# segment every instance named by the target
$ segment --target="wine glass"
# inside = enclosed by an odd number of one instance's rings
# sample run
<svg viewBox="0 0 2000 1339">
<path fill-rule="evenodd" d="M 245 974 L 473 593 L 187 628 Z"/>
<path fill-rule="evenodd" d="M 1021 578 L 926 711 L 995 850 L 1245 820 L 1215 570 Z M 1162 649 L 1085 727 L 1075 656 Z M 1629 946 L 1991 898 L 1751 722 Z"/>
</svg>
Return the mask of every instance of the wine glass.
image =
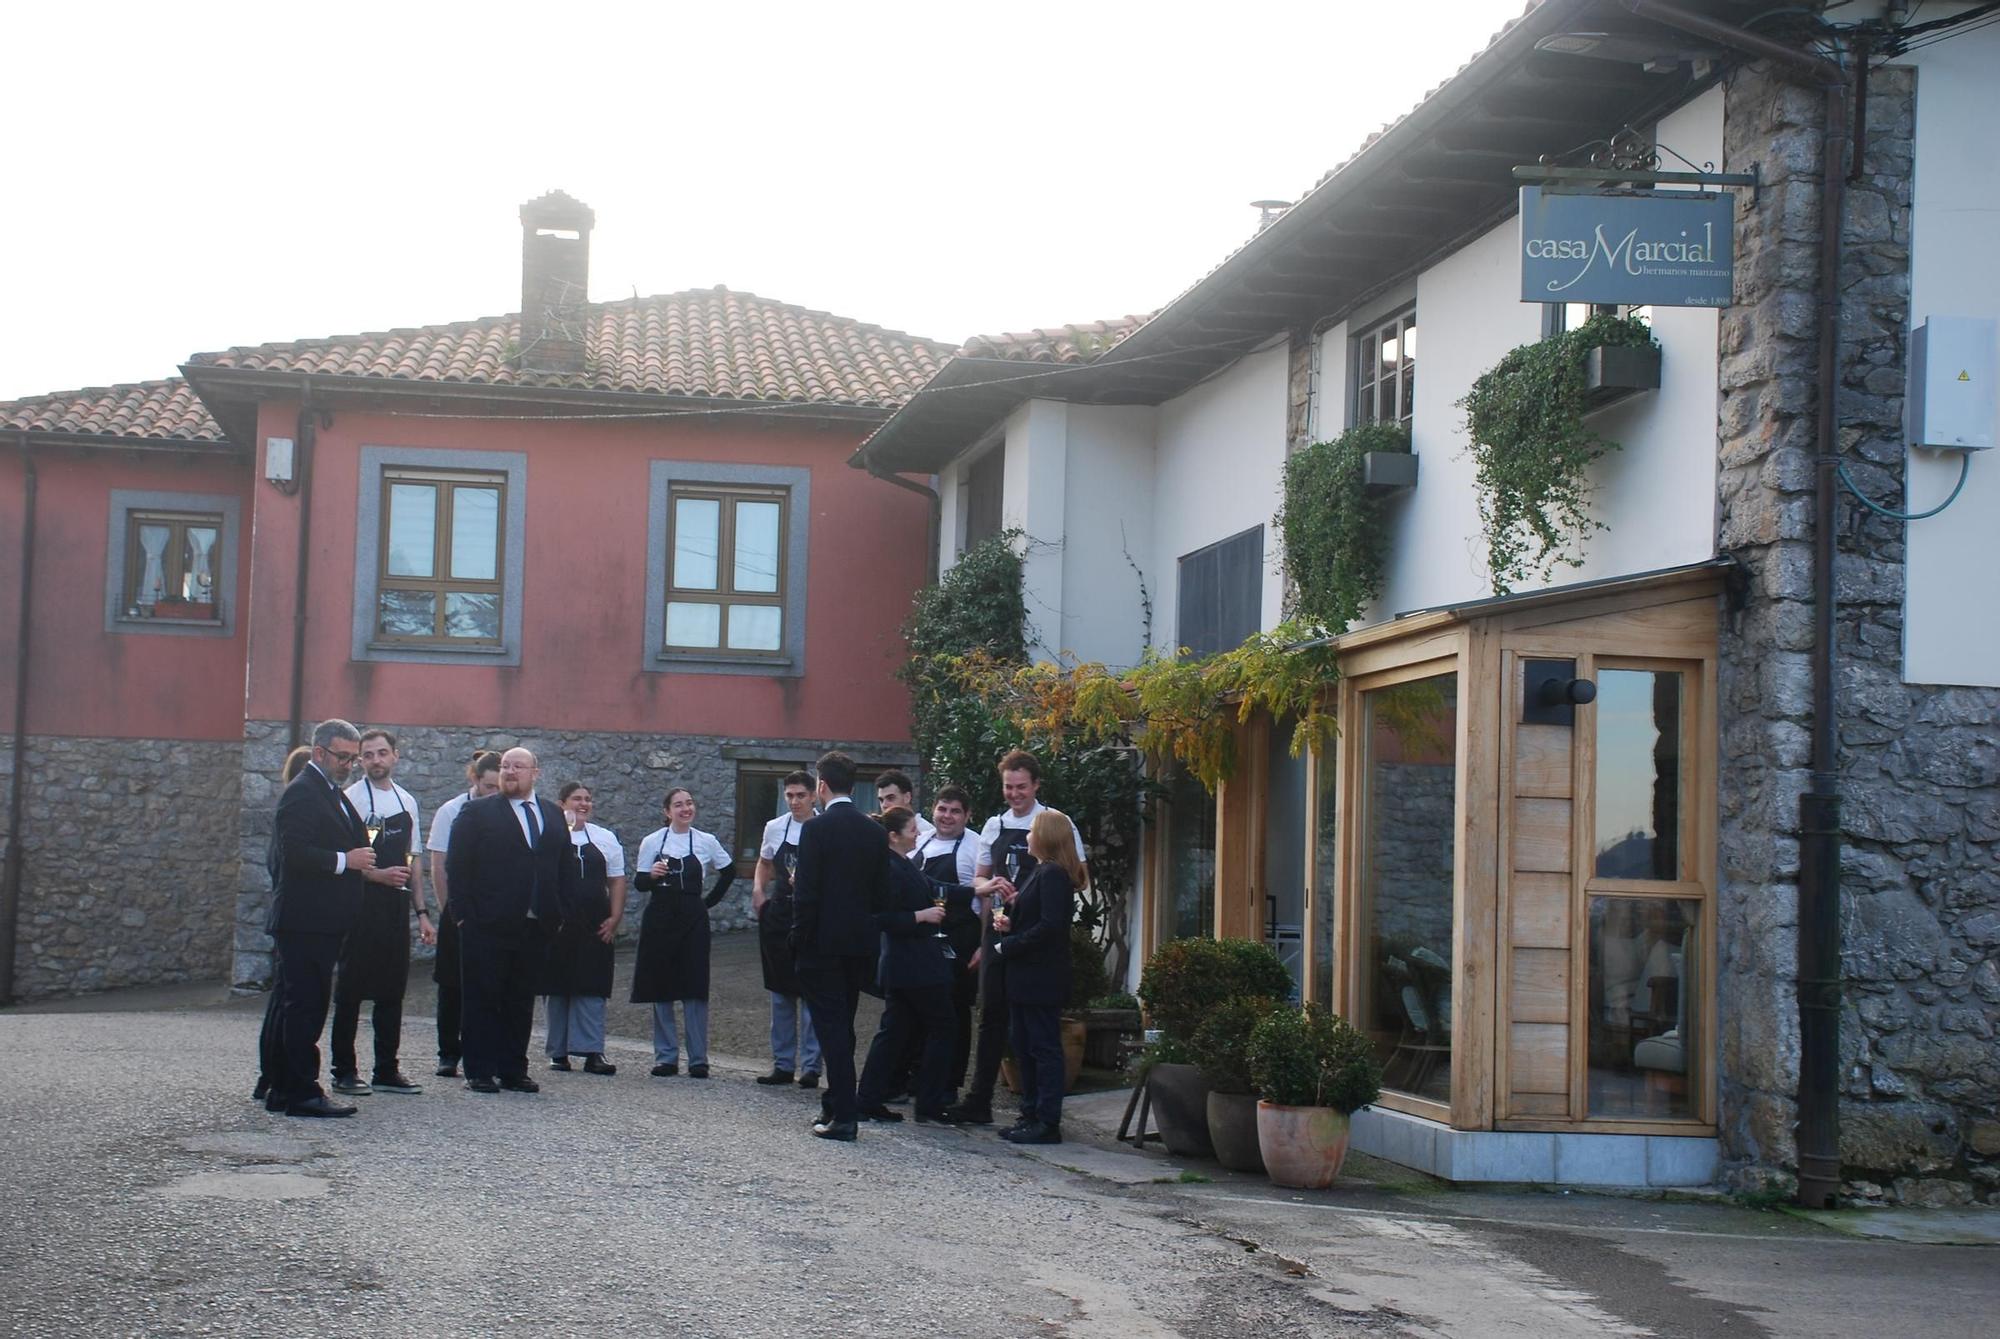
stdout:
<svg viewBox="0 0 2000 1339">
<path fill-rule="evenodd" d="M 782 862 L 785 869 L 787 884 L 795 883 L 798 864 L 798 855 L 796 850 L 788 849 L 783 853 Z"/>
<path fill-rule="evenodd" d="M 383 832 L 383 824 L 378 817 L 371 815 L 365 822 L 364 828 L 368 843 L 371 847 L 375 845 Z"/>
<path fill-rule="evenodd" d="M 935 888 L 931 904 L 942 912 L 946 909 L 947 899 L 941 888 Z M 941 921 L 938 928 L 934 933 L 934 938 L 948 942 L 950 937 L 946 932 Z M 945 951 L 945 956 L 949 958 L 955 956 L 948 946 Z"/>
</svg>

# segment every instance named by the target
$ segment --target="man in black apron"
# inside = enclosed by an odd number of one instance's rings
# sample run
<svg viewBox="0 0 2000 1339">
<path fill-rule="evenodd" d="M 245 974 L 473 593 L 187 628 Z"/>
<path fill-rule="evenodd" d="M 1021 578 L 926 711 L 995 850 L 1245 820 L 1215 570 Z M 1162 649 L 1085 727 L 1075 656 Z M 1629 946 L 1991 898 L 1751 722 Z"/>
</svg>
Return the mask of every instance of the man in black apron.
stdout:
<svg viewBox="0 0 2000 1339">
<path fill-rule="evenodd" d="M 365 883 L 360 913 L 343 946 L 336 981 L 331 1041 L 333 1090 L 344 1094 L 365 1095 L 374 1092 L 414 1094 L 422 1090 L 401 1073 L 399 1065 L 400 1029 L 410 967 L 409 921 L 413 906 L 424 943 L 434 943 L 434 931 L 425 907 L 416 857 L 422 853 L 417 802 L 392 778 L 398 759 L 397 739 L 388 731 L 372 728 L 361 735 L 361 764 L 366 776 L 347 787 L 347 798 L 362 815 L 379 870 L 403 876 L 398 882 Z M 370 1081 L 362 1080 L 357 1069 L 356 1042 L 362 1001 L 373 1001 L 374 1067 Z"/>
<path fill-rule="evenodd" d="M 980 845 L 979 837 L 967 830 L 969 795 L 960 785 L 949 784 L 938 790 L 933 809 L 935 824 L 932 835 L 918 846 L 915 855 L 926 877 L 947 896 L 943 927 L 952 948 L 954 1043 L 948 1086 L 954 1100 L 963 1084 L 971 1055 L 971 1024 L 978 991 L 978 973 L 972 962 L 981 941 L 981 913 L 974 891 Z"/>
<path fill-rule="evenodd" d="M 813 778 L 802 770 L 784 775 L 781 784 L 787 812 L 766 823 L 753 880 L 753 915 L 757 921 L 763 980 L 770 997 L 773 1070 L 755 1081 L 764 1086 L 787 1085 L 795 1080 L 806 1089 L 818 1086 L 821 1063 L 819 1045 L 810 1020 L 789 939 L 794 921 L 793 879 L 796 871 L 800 828 L 813 816 Z"/>
</svg>

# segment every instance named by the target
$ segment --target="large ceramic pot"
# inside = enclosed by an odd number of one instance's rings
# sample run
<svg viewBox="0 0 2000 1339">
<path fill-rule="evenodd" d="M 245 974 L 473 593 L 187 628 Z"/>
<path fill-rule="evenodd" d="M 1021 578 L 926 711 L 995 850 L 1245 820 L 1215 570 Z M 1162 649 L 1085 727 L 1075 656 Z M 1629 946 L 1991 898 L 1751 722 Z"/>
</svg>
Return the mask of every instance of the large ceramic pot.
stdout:
<svg viewBox="0 0 2000 1339">
<path fill-rule="evenodd" d="M 1256 1110 L 1258 1140 L 1267 1173 L 1273 1184 L 1290 1188 L 1322 1189 L 1332 1184 L 1338 1175 L 1348 1149 L 1350 1121 L 1347 1115 L 1328 1107 L 1290 1106 L 1259 1100 Z"/>
<path fill-rule="evenodd" d="M 1208 1157 L 1213 1151 L 1208 1129 L 1207 1108 L 1208 1086 L 1198 1067 L 1188 1064 L 1157 1063 L 1150 1067 L 1147 1080 L 1151 1090 L 1151 1114 L 1168 1152 L 1181 1157 Z"/>
<path fill-rule="evenodd" d="M 1083 1021 L 1064 1018 L 1061 1022 L 1061 1034 L 1065 1065 L 1065 1092 L 1073 1091 L 1082 1069 L 1087 1041 L 1087 1026 Z M 1001 1060 L 1000 1079 L 1009 1090 L 1019 1094 L 1021 1090 L 1018 1065 L 1010 1054 Z"/>
<path fill-rule="evenodd" d="M 1206 1102 L 1208 1127 L 1216 1159 L 1226 1168 L 1236 1171 L 1261 1173 L 1266 1170 L 1260 1149 L 1257 1114 L 1258 1099 L 1252 1094 L 1239 1094 L 1210 1091 Z"/>
</svg>

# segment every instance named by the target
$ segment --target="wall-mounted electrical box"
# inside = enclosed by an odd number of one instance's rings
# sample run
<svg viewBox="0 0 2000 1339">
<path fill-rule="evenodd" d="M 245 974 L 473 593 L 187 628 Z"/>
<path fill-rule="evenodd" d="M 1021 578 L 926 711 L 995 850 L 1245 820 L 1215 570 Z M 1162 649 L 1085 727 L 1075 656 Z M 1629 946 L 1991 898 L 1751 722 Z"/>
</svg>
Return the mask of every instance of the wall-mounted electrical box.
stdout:
<svg viewBox="0 0 2000 1339">
<path fill-rule="evenodd" d="M 1906 399 L 1906 436 L 1911 445 L 1952 452 L 1993 448 L 1996 416 L 2000 416 L 2000 400 L 1996 399 L 1996 378 L 2000 378 L 2000 335 L 1994 318 L 1933 316 L 1912 332 L 1909 353 L 1909 382 Z"/>
<path fill-rule="evenodd" d="M 294 473 L 294 439 L 273 436 L 266 439 L 265 478 L 275 484 L 287 484 L 292 481 Z"/>
</svg>

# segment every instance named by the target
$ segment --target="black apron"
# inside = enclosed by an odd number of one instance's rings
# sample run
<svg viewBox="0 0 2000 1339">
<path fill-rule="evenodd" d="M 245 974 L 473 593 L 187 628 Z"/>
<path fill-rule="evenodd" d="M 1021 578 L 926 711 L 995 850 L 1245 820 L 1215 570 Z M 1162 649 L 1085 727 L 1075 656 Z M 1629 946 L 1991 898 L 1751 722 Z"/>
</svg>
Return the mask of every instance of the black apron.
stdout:
<svg viewBox="0 0 2000 1339">
<path fill-rule="evenodd" d="M 412 902 L 408 888 L 396 888 L 364 880 L 359 914 L 343 943 L 336 980 L 335 999 L 348 1004 L 365 1000 L 400 1002 L 406 994 L 410 967 L 410 921 Z M 411 851 L 414 828 L 413 816 L 407 811 L 376 817 L 382 828 L 372 845 L 378 868 L 386 869 L 404 865 Z"/>
<path fill-rule="evenodd" d="M 994 845 L 992 871 L 994 876 L 1007 878 L 1018 892 L 1039 862 L 1028 850 L 1029 828 L 1010 828 L 1003 825 L 999 829 Z M 988 985 L 1004 991 L 1004 958 L 998 954 L 991 954 L 989 970 Z M 1004 937 L 995 932 L 995 939 Z M 996 908 L 1004 912 L 1006 907 Z"/>
<path fill-rule="evenodd" d="M 980 943 L 981 919 L 968 905 L 963 907 L 948 902 L 942 927 L 950 940 L 951 947 L 960 962 L 968 961 Z M 923 872 L 933 883 L 949 886 L 959 886 L 958 852 L 969 834 L 962 831 L 949 852 L 931 856 L 922 866 Z"/>
<path fill-rule="evenodd" d="M 608 999 L 612 990 L 614 949 L 598 937 L 598 929 L 611 912 L 606 858 L 593 840 L 572 847 L 566 858 L 577 860 L 583 873 L 574 905 L 566 908 L 561 928 L 549 946 L 541 988 L 546 995 Z"/>
<path fill-rule="evenodd" d="M 773 861 L 777 873 L 767 888 L 767 897 L 758 916 L 759 947 L 764 987 L 767 991 L 792 996 L 801 996 L 806 992 L 796 970 L 795 958 L 789 939 L 795 920 L 793 880 L 799 848 L 796 839 L 798 824 L 788 813 L 784 839 Z"/>
<path fill-rule="evenodd" d="M 658 858 L 668 861 L 670 873 L 653 883 L 650 898 L 642 916 L 631 999 L 636 1004 L 689 999 L 708 1000 L 710 937 L 708 912 L 703 902 L 705 868 L 693 853 L 693 830 L 685 838 L 668 831 Z M 678 841 L 683 849 L 677 856 L 672 850 Z"/>
</svg>

